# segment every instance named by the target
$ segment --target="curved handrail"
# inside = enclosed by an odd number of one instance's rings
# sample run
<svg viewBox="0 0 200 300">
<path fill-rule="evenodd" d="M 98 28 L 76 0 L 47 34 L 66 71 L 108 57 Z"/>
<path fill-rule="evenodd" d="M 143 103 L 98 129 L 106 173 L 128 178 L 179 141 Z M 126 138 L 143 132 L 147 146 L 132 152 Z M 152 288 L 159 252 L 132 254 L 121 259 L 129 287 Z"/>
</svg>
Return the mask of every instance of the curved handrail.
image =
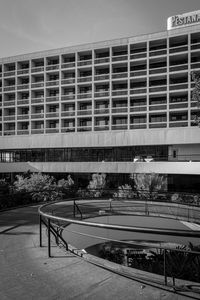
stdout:
<svg viewBox="0 0 200 300">
<path fill-rule="evenodd" d="M 141 233 L 176 236 L 199 238 L 200 236 L 200 230 L 196 231 L 177 230 L 171 229 L 159 228 L 153 228 L 151 227 L 147 228 L 136 226 L 114 225 L 112 224 L 96 223 L 88 221 L 75 219 L 76 215 L 74 213 L 76 208 L 79 213 L 82 219 L 82 213 L 76 202 L 76 199 L 71 199 L 71 201 L 63 202 L 53 202 L 45 204 L 39 207 L 38 211 L 40 216 L 40 246 L 42 246 L 42 224 L 46 225 L 48 236 L 48 256 L 51 257 L 51 233 L 55 238 L 56 244 L 60 245 L 60 241 L 67 251 L 69 250 L 68 243 L 59 231 L 64 229 L 63 223 L 69 223 L 99 228 L 103 228 L 107 229 Z M 163 245 L 154 245 L 153 248 L 162 250 L 163 262 L 163 268 L 164 284 L 165 286 L 170 285 L 176 289 L 175 276 L 172 269 L 168 275 L 167 267 L 167 261 L 171 252 L 175 251 L 175 253 L 180 252 L 187 257 L 190 258 L 196 256 L 199 260 L 200 253 L 197 249 L 173 248 L 166 247 Z M 51 207 L 54 209 L 50 212 L 45 212 L 45 208 L 46 208 L 52 205 L 57 205 L 58 203 L 62 205 L 62 203 L 69 206 L 72 210 L 70 212 L 74 218 L 56 216 L 51 214 L 55 214 L 55 207 Z M 90 262 L 111 270 L 113 269 L 108 266 L 106 267 L 101 261 L 96 263 L 87 256 L 87 251 L 75 249 L 70 246 L 70 250 L 78 255 L 80 255 Z M 78 231 L 69 230 L 69 232 L 102 240 L 107 241 L 108 239 L 95 234 L 82 233 Z M 112 215 L 112 208 L 110 200 L 103 200 L 102 205 L 105 201 L 109 204 L 106 208 Z M 127 241 L 126 244 L 131 246 L 135 245 L 145 246 L 143 242 L 139 244 L 132 241 Z M 87 205 L 92 202 L 97 204 L 96 200 L 87 202 L 86 200 L 80 200 L 79 198 L 78 203 L 82 202 Z M 124 241 L 116 240 L 109 237 L 109 241 L 112 242 L 124 243 Z M 168 282 L 167 277 L 171 277 L 173 280 L 172 284 Z M 183 282 L 183 286 L 177 288 L 184 290 L 185 287 Z M 119 273 L 124 276 L 123 268 Z M 197 288 L 197 291 L 193 290 L 194 293 L 199 293 Z M 131 275 L 127 277 L 133 278 L 133 276 Z M 54 223 L 50 221 L 59 221 Z M 100 202 L 98 199 L 98 205 Z M 127 275 L 127 270 L 125 272 Z M 198 289 L 200 287 L 198 284 Z M 96 207 L 99 209 L 99 206 Z"/>
<path fill-rule="evenodd" d="M 160 228 L 159 229 L 150 227 L 148 228 L 137 226 L 114 225 L 110 224 L 106 224 L 90 222 L 81 220 L 77 220 L 70 218 L 61 217 L 49 214 L 44 212 L 43 210 L 44 208 L 53 204 L 57 203 L 58 202 L 54 202 L 52 203 L 48 203 L 44 205 L 40 206 L 38 210 L 40 215 L 47 218 L 48 219 L 70 223 L 86 226 L 116 230 L 119 230 L 132 232 L 145 233 L 162 235 L 163 234 L 173 236 L 196 237 L 200 238 L 200 230 L 198 231 L 179 230 Z M 66 202 L 69 203 L 70 201 Z"/>
</svg>

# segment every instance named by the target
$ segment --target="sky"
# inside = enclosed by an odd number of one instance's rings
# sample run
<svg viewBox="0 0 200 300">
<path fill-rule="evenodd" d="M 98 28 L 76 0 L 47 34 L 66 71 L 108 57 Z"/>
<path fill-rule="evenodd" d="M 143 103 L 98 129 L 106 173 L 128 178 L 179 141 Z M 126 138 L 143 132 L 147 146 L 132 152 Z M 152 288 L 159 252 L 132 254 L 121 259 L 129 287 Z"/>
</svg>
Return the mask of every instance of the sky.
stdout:
<svg viewBox="0 0 200 300">
<path fill-rule="evenodd" d="M 134 36 L 142 34 L 157 32 L 166 30 L 167 22 L 167 18 L 174 15 L 197 10 L 200 10 L 200 0 L 0 0 L 0 57 L 4 57 L 69 46 L 118 38 Z"/>
</svg>

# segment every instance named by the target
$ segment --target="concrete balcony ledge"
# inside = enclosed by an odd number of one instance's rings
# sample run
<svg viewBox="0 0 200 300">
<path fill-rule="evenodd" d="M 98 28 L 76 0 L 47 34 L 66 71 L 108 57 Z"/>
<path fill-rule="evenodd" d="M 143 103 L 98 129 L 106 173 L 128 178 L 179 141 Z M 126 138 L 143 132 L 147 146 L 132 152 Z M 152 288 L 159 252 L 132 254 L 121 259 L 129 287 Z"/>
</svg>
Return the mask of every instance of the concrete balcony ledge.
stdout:
<svg viewBox="0 0 200 300">
<path fill-rule="evenodd" d="M 183 174 L 200 175 L 200 162 L 171 162 L 167 161 L 163 162 L 108 162 L 101 161 L 103 162 L 32 162 L 4 163 L 0 163 L 0 173 L 15 172 L 24 172 L 28 170 L 35 172 L 60 173 L 100 173 L 125 173 L 129 174 L 134 173 L 148 173 L 171 174 Z"/>
</svg>

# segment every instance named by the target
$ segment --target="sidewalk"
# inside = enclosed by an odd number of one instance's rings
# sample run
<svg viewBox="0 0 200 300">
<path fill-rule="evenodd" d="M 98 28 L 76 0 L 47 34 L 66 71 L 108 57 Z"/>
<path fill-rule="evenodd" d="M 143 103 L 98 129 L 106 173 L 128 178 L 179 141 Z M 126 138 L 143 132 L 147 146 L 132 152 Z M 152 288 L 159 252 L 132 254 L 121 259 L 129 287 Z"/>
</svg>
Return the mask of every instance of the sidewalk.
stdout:
<svg viewBox="0 0 200 300">
<path fill-rule="evenodd" d="M 79 300 L 88 299 L 102 300 L 107 299 L 129 299 L 136 300 L 169 299 L 177 300 L 192 299 L 186 296 L 163 290 L 128 279 L 93 265 L 70 253 L 66 253 L 56 246 L 52 246 L 52 258 L 47 258 L 47 246 L 39 248 L 39 232 L 37 206 L 21 208 L 0 213 L 0 300 L 42 300 L 75 299 Z M 44 240 L 44 246 L 48 242 Z"/>
</svg>

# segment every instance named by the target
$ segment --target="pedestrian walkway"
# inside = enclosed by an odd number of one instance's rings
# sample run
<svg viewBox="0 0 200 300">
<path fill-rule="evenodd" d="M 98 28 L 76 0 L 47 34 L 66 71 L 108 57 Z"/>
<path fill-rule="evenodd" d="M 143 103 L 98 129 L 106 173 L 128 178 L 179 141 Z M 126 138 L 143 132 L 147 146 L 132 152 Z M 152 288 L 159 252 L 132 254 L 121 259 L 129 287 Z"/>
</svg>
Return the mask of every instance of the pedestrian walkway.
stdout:
<svg viewBox="0 0 200 300">
<path fill-rule="evenodd" d="M 39 232 L 37 206 L 32 206 L 8 211 L 0 213 L 0 300 L 66 300 L 75 299 L 80 300 L 89 299 L 93 300 L 116 299 L 147 300 L 158 299 L 169 299 L 177 300 L 192 299 L 185 295 L 167 291 L 159 288 L 126 278 L 91 264 L 77 256 L 69 252 L 65 253 L 63 250 L 56 246 L 52 246 L 52 258 L 47 258 L 47 246 L 39 248 Z M 44 246 L 48 242 L 44 239 Z M 43 236 L 45 236 L 45 228 L 44 232 Z"/>
</svg>

